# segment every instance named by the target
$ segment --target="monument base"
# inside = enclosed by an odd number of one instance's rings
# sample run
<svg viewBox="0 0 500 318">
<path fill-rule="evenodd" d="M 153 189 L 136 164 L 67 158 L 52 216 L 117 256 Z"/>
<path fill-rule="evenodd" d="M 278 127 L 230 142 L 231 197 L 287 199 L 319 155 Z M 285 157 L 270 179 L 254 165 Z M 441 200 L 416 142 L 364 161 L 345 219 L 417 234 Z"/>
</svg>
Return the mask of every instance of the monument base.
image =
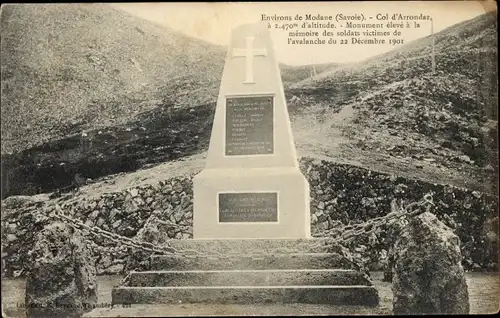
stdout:
<svg viewBox="0 0 500 318">
<path fill-rule="evenodd" d="M 194 203 L 193 224 L 193 239 L 230 239 L 234 238 L 255 239 L 278 238 L 310 238 L 309 184 L 298 168 L 256 168 L 254 169 L 206 169 L 193 178 Z"/>
</svg>

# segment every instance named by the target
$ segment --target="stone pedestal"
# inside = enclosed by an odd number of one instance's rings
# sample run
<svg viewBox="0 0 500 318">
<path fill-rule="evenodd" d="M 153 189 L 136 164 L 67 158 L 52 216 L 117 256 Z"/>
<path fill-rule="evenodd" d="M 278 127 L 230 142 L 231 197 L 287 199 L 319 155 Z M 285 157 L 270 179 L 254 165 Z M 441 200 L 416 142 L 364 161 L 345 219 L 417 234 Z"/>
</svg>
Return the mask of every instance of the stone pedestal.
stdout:
<svg viewBox="0 0 500 318">
<path fill-rule="evenodd" d="M 196 176 L 193 181 L 195 198 L 194 202 L 193 229 L 193 235 L 195 239 L 219 238 L 310 238 L 309 191 L 309 184 L 298 168 L 258 168 L 256 169 L 206 169 Z"/>
</svg>

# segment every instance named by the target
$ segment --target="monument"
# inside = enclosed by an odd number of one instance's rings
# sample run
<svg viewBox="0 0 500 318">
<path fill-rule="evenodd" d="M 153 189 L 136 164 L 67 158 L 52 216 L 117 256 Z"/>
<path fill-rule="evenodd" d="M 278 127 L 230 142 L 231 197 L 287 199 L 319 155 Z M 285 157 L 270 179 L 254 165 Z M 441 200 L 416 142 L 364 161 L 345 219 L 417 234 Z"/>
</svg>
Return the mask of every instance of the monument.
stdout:
<svg viewBox="0 0 500 318">
<path fill-rule="evenodd" d="M 309 184 L 299 169 L 284 92 L 279 69 L 269 31 L 266 25 L 258 23 L 240 26 L 233 31 L 230 42 L 220 88 L 205 169 L 193 178 L 194 196 L 193 239 L 256 238 L 310 238 Z"/>
<path fill-rule="evenodd" d="M 358 270 L 359 266 L 341 252 L 329 238 L 310 238 L 309 185 L 299 169 L 280 75 L 269 32 L 265 26 L 258 24 L 240 26 L 233 31 L 223 74 L 205 169 L 193 178 L 194 192 L 193 239 L 184 240 L 168 239 L 167 247 L 175 251 L 162 255 L 152 255 L 138 271 L 132 270 L 112 292 L 112 304 L 147 304 L 210 303 L 214 304 L 299 303 L 377 306 L 379 302 L 378 292 L 365 274 Z"/>
</svg>

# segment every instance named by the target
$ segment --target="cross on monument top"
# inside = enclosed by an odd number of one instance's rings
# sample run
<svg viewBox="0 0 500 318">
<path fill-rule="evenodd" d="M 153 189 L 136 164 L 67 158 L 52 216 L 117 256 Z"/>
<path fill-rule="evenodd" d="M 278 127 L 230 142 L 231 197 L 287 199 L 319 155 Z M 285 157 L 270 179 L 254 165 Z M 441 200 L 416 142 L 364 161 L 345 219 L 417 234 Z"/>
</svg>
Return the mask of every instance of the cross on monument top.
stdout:
<svg viewBox="0 0 500 318">
<path fill-rule="evenodd" d="M 254 56 L 267 56 L 267 51 L 265 48 L 261 49 L 254 49 L 253 44 L 255 37 L 246 37 L 246 45 L 245 49 L 233 49 L 232 56 L 233 58 L 238 57 L 245 57 L 246 63 L 246 75 L 245 79 L 244 84 L 250 84 L 254 83 L 253 68 L 253 60 Z"/>
</svg>

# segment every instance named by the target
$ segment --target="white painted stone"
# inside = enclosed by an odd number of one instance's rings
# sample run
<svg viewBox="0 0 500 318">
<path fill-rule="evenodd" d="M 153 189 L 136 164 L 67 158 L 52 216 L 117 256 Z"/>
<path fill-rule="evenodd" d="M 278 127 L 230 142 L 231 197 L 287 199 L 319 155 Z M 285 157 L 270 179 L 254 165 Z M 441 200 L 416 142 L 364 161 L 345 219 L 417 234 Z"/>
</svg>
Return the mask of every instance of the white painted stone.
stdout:
<svg viewBox="0 0 500 318">
<path fill-rule="evenodd" d="M 310 238 L 309 184 L 299 169 L 282 82 L 269 31 L 266 25 L 257 23 L 241 26 L 233 30 L 221 82 L 205 169 L 193 178 L 194 196 L 193 235 L 194 239 L 269 238 Z M 252 200 L 256 200 L 251 206 L 255 211 L 239 212 L 231 208 L 239 193 L 252 193 Z M 227 221 L 249 213 L 253 213 L 254 218 L 252 222 Z M 276 204 L 277 209 L 275 217 L 271 217 L 269 213 Z M 238 201 L 243 204 L 251 197 L 244 195 Z M 223 211 L 224 218 L 219 220 L 220 210 Z M 258 206 L 259 199 L 263 202 L 262 206 Z M 249 147 L 244 148 L 236 143 Z M 262 219 L 263 215 L 269 218 Z"/>
</svg>

